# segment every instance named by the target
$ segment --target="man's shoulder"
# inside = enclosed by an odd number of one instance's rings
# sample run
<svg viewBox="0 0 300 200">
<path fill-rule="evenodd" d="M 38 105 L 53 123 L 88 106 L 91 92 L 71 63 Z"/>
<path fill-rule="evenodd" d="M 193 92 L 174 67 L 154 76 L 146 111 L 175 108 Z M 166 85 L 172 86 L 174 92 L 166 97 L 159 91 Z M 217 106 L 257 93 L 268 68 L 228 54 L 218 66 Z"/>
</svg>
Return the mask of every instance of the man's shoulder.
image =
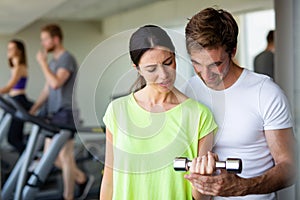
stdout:
<svg viewBox="0 0 300 200">
<path fill-rule="evenodd" d="M 204 90 L 206 88 L 204 84 L 200 78 L 196 75 L 192 76 L 194 77 L 189 78 L 183 86 L 182 88 L 182 92 L 186 95 L 190 97 L 191 97 L 191 93 L 193 93 L 197 91 L 198 92 L 200 90 Z M 192 96 L 194 96 L 193 94 Z"/>
<path fill-rule="evenodd" d="M 248 70 L 247 75 L 244 81 L 244 85 L 245 83 L 249 89 L 252 88 L 256 91 L 258 91 L 266 93 L 270 93 L 274 92 L 276 93 L 280 91 L 281 91 L 281 89 L 278 84 L 274 82 L 272 78 L 266 75 L 258 73 Z"/>
<path fill-rule="evenodd" d="M 185 88 L 186 88 L 193 87 L 191 88 L 198 87 L 196 88 L 204 86 L 204 84 L 198 75 L 195 75 L 193 76 L 187 80 L 185 84 Z"/>
<path fill-rule="evenodd" d="M 261 52 L 256 55 L 255 57 L 259 57 L 267 55 L 273 55 L 275 54 L 271 51 L 265 50 Z"/>
<path fill-rule="evenodd" d="M 56 63 L 57 66 L 63 68 L 64 68 L 72 72 L 75 70 L 76 72 L 77 64 L 75 57 L 70 53 L 70 52 L 66 50 L 67 51 L 64 51 L 62 55 L 59 58 Z"/>
<path fill-rule="evenodd" d="M 63 54 L 62 54 L 60 58 L 63 59 L 74 59 L 75 61 L 75 56 L 74 58 L 73 53 L 72 55 L 69 51 L 65 50 Z"/>
<path fill-rule="evenodd" d="M 274 58 L 274 53 L 270 51 L 265 51 L 261 52 L 257 55 L 256 55 L 254 59 L 254 63 L 256 63 L 267 60 L 270 60 Z"/>
<path fill-rule="evenodd" d="M 198 75 L 194 75 L 188 79 L 187 82 L 192 83 L 197 82 L 195 83 L 201 82 L 201 80 Z"/>
<path fill-rule="evenodd" d="M 267 81 L 272 81 L 272 77 L 271 79 L 269 76 L 259 73 L 246 69 L 244 69 L 244 70 L 246 74 L 246 81 L 252 83 L 259 83 Z"/>
</svg>

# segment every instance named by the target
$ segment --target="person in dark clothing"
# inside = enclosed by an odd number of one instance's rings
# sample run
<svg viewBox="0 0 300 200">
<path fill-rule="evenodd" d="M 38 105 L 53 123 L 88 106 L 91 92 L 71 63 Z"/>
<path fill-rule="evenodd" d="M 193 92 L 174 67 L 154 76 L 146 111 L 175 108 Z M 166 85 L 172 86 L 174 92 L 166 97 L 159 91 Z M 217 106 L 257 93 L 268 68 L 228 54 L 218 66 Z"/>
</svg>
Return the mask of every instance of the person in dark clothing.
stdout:
<svg viewBox="0 0 300 200">
<path fill-rule="evenodd" d="M 267 75 L 270 77 L 274 80 L 274 54 L 275 50 L 274 39 L 274 30 L 270 30 L 268 34 L 266 40 L 267 38 L 267 45 L 266 49 L 258 54 L 254 59 L 254 70 L 255 72 Z"/>
</svg>

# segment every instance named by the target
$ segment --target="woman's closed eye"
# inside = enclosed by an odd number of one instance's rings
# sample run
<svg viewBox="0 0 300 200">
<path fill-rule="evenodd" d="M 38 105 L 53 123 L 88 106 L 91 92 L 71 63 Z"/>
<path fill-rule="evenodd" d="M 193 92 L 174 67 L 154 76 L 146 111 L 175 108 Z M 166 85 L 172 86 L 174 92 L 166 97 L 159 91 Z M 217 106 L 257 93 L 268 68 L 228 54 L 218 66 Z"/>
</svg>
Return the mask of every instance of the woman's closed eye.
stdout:
<svg viewBox="0 0 300 200">
<path fill-rule="evenodd" d="M 157 68 L 157 65 L 153 66 L 148 66 L 147 69 L 148 72 L 155 72 Z M 163 62 L 163 66 L 169 66 L 173 64 L 173 60 L 171 58 L 171 60 L 164 63 Z"/>
<path fill-rule="evenodd" d="M 168 66 L 169 66 L 173 63 L 173 59 L 170 60 L 170 61 L 163 63 L 163 65 Z"/>
<path fill-rule="evenodd" d="M 154 72 L 155 71 L 157 67 L 155 66 L 149 66 L 151 67 L 147 67 L 147 71 L 150 72 Z"/>
<path fill-rule="evenodd" d="M 173 57 L 169 57 L 168 59 L 163 62 L 163 65 L 168 66 L 173 64 Z"/>
</svg>

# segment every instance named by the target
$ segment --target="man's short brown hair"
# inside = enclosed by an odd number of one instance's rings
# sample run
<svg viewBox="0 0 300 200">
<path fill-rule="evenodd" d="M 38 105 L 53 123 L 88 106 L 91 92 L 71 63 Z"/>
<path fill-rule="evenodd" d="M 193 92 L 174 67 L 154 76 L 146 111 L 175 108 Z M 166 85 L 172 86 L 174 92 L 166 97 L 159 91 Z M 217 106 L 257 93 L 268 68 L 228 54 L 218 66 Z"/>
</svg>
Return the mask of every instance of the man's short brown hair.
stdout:
<svg viewBox="0 0 300 200">
<path fill-rule="evenodd" d="M 206 8 L 198 13 L 192 17 L 185 28 L 186 42 L 188 52 L 190 53 L 192 49 L 199 48 L 216 48 L 220 46 L 225 46 L 228 53 L 231 54 L 236 47 L 237 46 L 238 26 L 235 20 L 232 15 L 228 12 L 222 9 Z"/>
<path fill-rule="evenodd" d="M 62 41 L 63 39 L 63 35 L 62 30 L 59 25 L 55 24 L 49 24 L 45 26 L 41 29 L 42 33 L 44 31 L 49 33 L 51 37 L 56 37 L 54 36 L 60 37 L 58 38 Z"/>
</svg>

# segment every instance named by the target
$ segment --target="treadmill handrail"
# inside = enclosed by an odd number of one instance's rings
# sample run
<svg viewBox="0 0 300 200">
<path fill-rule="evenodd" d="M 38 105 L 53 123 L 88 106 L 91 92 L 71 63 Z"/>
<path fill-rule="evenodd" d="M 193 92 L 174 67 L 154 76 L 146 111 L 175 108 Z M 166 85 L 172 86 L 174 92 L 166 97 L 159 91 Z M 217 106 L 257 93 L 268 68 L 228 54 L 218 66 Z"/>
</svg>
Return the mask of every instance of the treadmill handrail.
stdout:
<svg viewBox="0 0 300 200">
<path fill-rule="evenodd" d="M 77 132 L 77 130 L 75 126 L 67 124 L 63 124 L 53 123 L 50 122 L 49 124 L 57 127 L 60 129 L 68 130 L 72 132 Z"/>
<path fill-rule="evenodd" d="M 5 99 L 1 96 L 0 97 L 0 107 L 7 113 L 9 113 L 13 115 L 15 114 L 16 110 L 11 104 L 12 103 L 10 103 Z"/>
<path fill-rule="evenodd" d="M 57 127 L 52 124 L 47 123 L 43 118 L 35 116 L 30 114 L 17 102 L 13 99 L 12 98 L 8 98 L 8 100 L 11 104 L 16 110 L 14 117 L 26 122 L 30 122 L 39 126 L 43 129 L 47 130 L 53 133 L 58 133 L 60 132 L 60 128 Z"/>
</svg>

